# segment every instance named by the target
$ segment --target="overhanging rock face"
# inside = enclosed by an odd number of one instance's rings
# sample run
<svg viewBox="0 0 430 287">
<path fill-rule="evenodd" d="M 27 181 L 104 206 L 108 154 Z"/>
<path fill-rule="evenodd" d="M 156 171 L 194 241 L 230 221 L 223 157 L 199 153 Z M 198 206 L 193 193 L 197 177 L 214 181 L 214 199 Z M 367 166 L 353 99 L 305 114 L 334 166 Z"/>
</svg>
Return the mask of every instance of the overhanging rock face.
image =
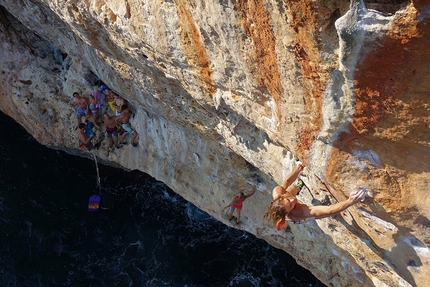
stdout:
<svg viewBox="0 0 430 287">
<path fill-rule="evenodd" d="M 0 94 L 0 109 L 22 125 L 40 142 L 49 146 L 85 156 L 78 146 L 75 110 L 70 107 L 73 91 L 88 97 L 96 80 L 100 80 L 130 102 L 134 115 L 131 122 L 139 134 L 139 146 L 112 150 L 104 143 L 97 153 L 102 162 L 145 172 L 164 182 L 185 198 L 226 224 L 230 224 L 221 210 L 238 191 L 247 191 L 257 184 L 259 192 L 245 202 L 241 227 L 292 255 L 328 286 L 426 286 L 430 273 L 429 266 L 430 222 L 429 218 L 430 146 L 430 52 L 430 1 L 261 1 L 157 1 L 114 0 L 108 1 L 50 1 L 0 0 Z M 287 232 L 272 231 L 262 217 L 271 199 L 270 192 L 293 168 L 296 158 L 307 164 L 302 177 L 307 187 L 298 198 L 308 204 L 325 204 L 345 199 L 351 191 L 363 186 L 370 191 L 372 197 L 337 216 L 291 227 Z"/>
</svg>

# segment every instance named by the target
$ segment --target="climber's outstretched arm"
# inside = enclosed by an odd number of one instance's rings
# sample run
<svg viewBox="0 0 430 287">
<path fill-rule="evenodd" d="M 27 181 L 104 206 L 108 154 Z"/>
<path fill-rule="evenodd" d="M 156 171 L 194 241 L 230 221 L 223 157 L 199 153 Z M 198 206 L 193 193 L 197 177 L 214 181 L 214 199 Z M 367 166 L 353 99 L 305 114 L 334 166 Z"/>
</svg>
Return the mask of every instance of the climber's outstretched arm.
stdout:
<svg viewBox="0 0 430 287">
<path fill-rule="evenodd" d="M 296 218 L 301 219 L 310 218 L 319 219 L 335 215 L 345 210 L 349 207 L 355 204 L 364 199 L 366 195 L 361 192 L 356 192 L 351 194 L 347 200 L 333 204 L 329 206 L 308 206 L 304 204 L 300 204 L 297 209 L 290 213 L 290 217 L 295 220 Z"/>
</svg>

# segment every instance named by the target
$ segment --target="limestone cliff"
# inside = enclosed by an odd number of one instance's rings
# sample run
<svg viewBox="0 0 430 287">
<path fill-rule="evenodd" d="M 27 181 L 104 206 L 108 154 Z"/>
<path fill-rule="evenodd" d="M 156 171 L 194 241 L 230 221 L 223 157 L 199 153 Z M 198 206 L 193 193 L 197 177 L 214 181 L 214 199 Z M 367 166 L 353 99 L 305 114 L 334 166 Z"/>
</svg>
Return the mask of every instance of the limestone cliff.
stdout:
<svg viewBox="0 0 430 287">
<path fill-rule="evenodd" d="M 426 286 L 430 273 L 429 231 L 430 129 L 430 62 L 430 0 L 372 0 L 361 1 L 231 0 L 216 1 L 178 0 L 159 1 L 115 0 L 53 1 L 49 0 L 0 0 L 0 93 L 0 109 L 21 124 L 39 141 L 48 146 L 84 156 L 89 154 L 78 148 L 75 110 L 70 107 L 73 91 L 87 96 L 99 79 L 130 102 L 134 115 L 131 123 L 140 135 L 138 149 L 129 145 L 119 150 L 112 150 L 104 143 L 97 155 L 105 163 L 143 171 L 164 182 L 183 197 L 226 224 L 230 224 L 221 210 L 238 191 L 247 191 L 257 184 L 260 191 L 245 203 L 241 228 L 288 252 L 328 286 Z M 298 198 L 308 204 L 327 204 L 345 199 L 351 191 L 363 186 L 370 191 L 372 197 L 335 217 L 293 226 L 285 232 L 270 229 L 263 219 L 264 212 L 271 199 L 269 193 L 293 168 L 296 158 L 307 165 L 302 177 L 307 187 Z"/>
</svg>

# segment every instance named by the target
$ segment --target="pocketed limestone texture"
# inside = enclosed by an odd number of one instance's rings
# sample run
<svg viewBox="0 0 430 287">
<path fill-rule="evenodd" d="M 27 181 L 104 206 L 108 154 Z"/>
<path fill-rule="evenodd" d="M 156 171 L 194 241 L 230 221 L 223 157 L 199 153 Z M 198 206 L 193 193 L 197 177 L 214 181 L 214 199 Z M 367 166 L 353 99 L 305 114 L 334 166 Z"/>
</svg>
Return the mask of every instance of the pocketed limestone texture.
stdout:
<svg viewBox="0 0 430 287">
<path fill-rule="evenodd" d="M 75 129 L 77 121 L 72 95 L 75 91 L 87 97 L 100 81 L 129 101 L 133 115 L 130 122 L 139 134 L 138 148 L 128 145 L 118 150 L 109 149 L 106 139 L 96 155 L 102 162 L 127 169 L 145 172 L 164 182 L 179 194 L 225 224 L 231 224 L 221 210 L 236 193 L 258 186 L 258 193 L 247 200 L 243 210 L 241 228 L 294 256 L 299 264 L 307 268 L 328 286 L 426 286 L 430 273 L 430 222 L 429 218 L 430 146 L 430 52 L 430 1 L 375 0 L 371 1 L 274 1 L 270 0 L 228 1 L 175 0 L 171 1 L 101 0 L 74 1 L 22 0 L 0 0 L 0 109 L 21 124 L 42 144 L 88 158 L 91 154 L 79 149 Z M 306 185 L 298 198 L 307 204 L 328 204 L 343 200 L 359 187 L 366 187 L 372 197 L 337 216 L 300 225 L 291 225 L 287 231 L 279 232 L 270 228 L 262 217 L 271 199 L 270 192 L 293 169 L 297 158 L 307 166 L 301 177 Z M 104 132 L 97 131 L 101 140 Z"/>
</svg>

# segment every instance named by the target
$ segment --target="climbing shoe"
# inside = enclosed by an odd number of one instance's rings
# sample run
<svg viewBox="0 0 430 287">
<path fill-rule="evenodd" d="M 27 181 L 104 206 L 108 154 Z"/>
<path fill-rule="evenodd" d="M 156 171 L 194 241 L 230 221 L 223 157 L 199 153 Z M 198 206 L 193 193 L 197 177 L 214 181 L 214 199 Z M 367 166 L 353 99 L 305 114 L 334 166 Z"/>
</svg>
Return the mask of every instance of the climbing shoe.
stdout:
<svg viewBox="0 0 430 287">
<path fill-rule="evenodd" d="M 304 185 L 304 182 L 300 179 L 299 178 L 296 184 L 297 187 L 301 190 Z"/>
</svg>

